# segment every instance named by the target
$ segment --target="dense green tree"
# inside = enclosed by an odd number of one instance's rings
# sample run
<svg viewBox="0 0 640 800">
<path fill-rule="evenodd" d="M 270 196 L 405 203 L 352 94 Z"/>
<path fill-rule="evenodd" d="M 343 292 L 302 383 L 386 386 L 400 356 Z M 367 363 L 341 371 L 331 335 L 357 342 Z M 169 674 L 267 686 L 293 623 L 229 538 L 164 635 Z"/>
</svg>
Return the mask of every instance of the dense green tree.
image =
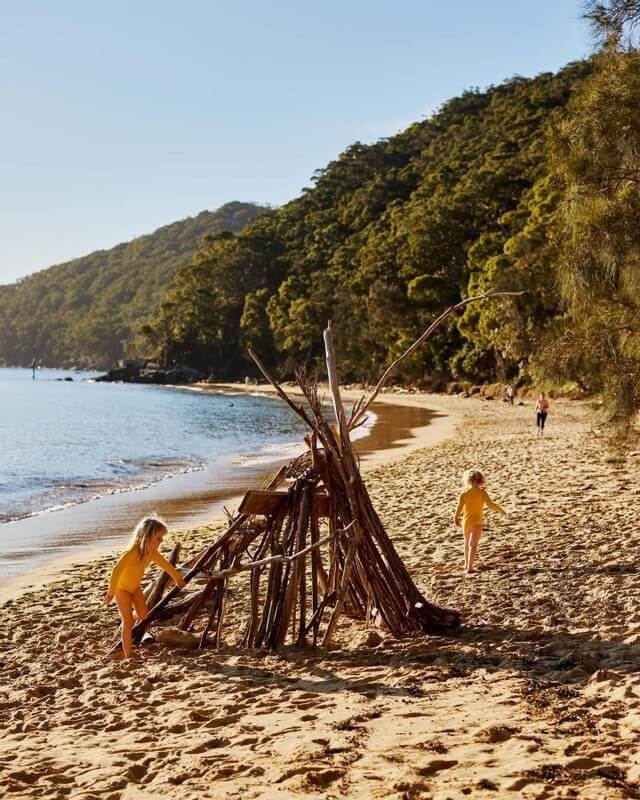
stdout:
<svg viewBox="0 0 640 800">
<path fill-rule="evenodd" d="M 552 222 L 556 213 L 557 195 L 547 178 L 546 138 L 549 125 L 562 113 L 577 85 L 591 72 L 589 63 L 571 64 L 557 75 L 544 74 L 532 79 L 517 78 L 483 92 L 472 90 L 446 104 L 434 116 L 393 137 L 368 146 L 356 143 L 314 176 L 314 184 L 297 199 L 249 225 L 235 241 L 234 268 L 226 251 L 211 251 L 180 272 L 170 295 L 176 320 L 174 341 L 185 357 L 196 352 L 188 343 L 204 342 L 199 365 L 213 364 L 216 372 L 230 377 L 247 371 L 246 346 L 251 343 L 278 374 L 291 374 L 296 362 L 322 363 L 322 330 L 327 318 L 333 318 L 343 377 L 369 380 L 419 334 L 437 312 L 470 292 L 494 284 L 530 292 L 521 302 L 469 311 L 460 322 L 443 330 L 403 365 L 401 378 L 441 383 L 454 376 L 478 379 L 527 374 L 528 359 L 539 347 L 539 336 L 559 312 L 552 261 Z M 192 319 L 202 287 L 209 287 L 209 317 L 198 315 L 198 332 L 178 323 Z M 225 288 L 230 275 L 240 276 L 234 294 Z"/>
<path fill-rule="evenodd" d="M 198 215 L 164 227 L 130 242 L 52 267 L 20 280 L 17 284 L 0 287 L 0 312 L 8 321 L 0 327 L 0 363 L 29 364 L 34 356 L 51 365 L 69 364 L 109 366 L 124 354 L 125 344 L 133 338 L 137 329 L 154 315 L 172 277 L 180 266 L 189 263 L 205 235 L 221 230 L 238 231 L 264 209 L 253 204 L 230 203 L 213 212 L 205 211 Z"/>
<path fill-rule="evenodd" d="M 126 274 L 93 276 L 80 309 L 65 310 L 70 287 L 81 282 L 80 270 L 71 270 L 59 284 L 34 282 L 10 316 L 13 341 L 35 343 L 42 330 L 41 315 L 48 301 L 34 300 L 42 287 L 47 295 L 60 288 L 60 312 L 45 330 L 46 341 L 55 327 L 59 357 L 72 351 L 79 330 L 86 339 L 85 358 L 93 358 L 98 349 L 115 357 L 134 328 L 138 352 L 170 362 L 181 361 L 212 371 L 218 377 L 237 378 L 251 370 L 246 348 L 253 347 L 276 374 L 289 376 L 298 362 L 322 365 L 322 329 L 329 317 L 334 321 L 341 373 L 348 380 L 370 380 L 408 345 L 443 307 L 487 286 L 528 291 L 519 301 L 473 308 L 444 328 L 403 364 L 399 377 L 438 385 L 457 377 L 479 380 L 503 377 L 526 379 L 543 333 L 555 327 L 561 314 L 556 287 L 555 258 L 561 180 L 550 177 L 547 161 L 548 129 L 564 117 L 570 99 L 591 72 L 591 63 L 582 62 L 530 79 L 517 77 L 484 91 L 468 91 L 444 104 L 435 114 L 396 135 L 369 145 L 356 143 L 314 175 L 313 185 L 284 207 L 263 213 L 238 233 L 208 236 L 196 254 L 164 273 L 156 293 L 131 295 Z"/>
<path fill-rule="evenodd" d="M 640 204 L 640 52 L 621 48 L 614 37 L 596 60 L 595 72 L 573 104 L 570 115 L 556 128 L 553 165 L 562 195 L 560 224 L 561 248 L 559 262 L 562 295 L 567 305 L 569 318 L 561 337 L 552 349 L 550 361 L 557 365 L 561 374 L 579 378 L 587 387 L 606 394 L 614 418 L 631 419 L 640 408 Z"/>
</svg>

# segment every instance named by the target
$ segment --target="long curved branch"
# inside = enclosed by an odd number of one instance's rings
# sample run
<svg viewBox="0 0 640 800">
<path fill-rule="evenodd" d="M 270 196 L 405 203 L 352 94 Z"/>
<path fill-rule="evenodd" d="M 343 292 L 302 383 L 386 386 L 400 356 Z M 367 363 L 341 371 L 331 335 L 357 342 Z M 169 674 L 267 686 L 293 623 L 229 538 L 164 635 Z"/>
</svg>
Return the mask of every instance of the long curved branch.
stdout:
<svg viewBox="0 0 640 800">
<path fill-rule="evenodd" d="M 438 316 L 416 341 L 403 352 L 385 371 L 379 380 L 373 392 L 365 402 L 364 398 L 355 406 L 348 424 L 349 430 L 353 430 L 360 422 L 386 383 L 393 370 L 406 358 L 414 352 L 452 313 L 473 302 L 501 297 L 525 295 L 524 291 L 512 292 L 496 292 L 490 289 L 482 294 L 465 299 L 455 305 L 448 308 Z"/>
<path fill-rule="evenodd" d="M 317 427 L 307 414 L 303 407 L 295 403 L 291 399 L 273 377 L 269 373 L 253 350 L 250 347 L 247 351 L 266 379 L 274 388 L 279 396 L 314 432 L 318 431 Z"/>
</svg>

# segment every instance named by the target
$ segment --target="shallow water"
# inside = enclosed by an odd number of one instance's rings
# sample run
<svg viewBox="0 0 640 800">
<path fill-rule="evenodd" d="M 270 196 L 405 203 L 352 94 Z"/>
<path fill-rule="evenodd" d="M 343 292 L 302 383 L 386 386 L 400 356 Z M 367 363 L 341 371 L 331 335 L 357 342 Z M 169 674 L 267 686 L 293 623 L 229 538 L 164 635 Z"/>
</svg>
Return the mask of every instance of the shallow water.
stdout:
<svg viewBox="0 0 640 800">
<path fill-rule="evenodd" d="M 156 386 L 88 382 L 89 374 L 39 370 L 34 381 L 30 369 L 0 369 L 0 523 L 135 487 L 140 488 L 161 478 L 202 468 L 221 457 L 256 458 L 266 446 L 265 456 L 276 454 L 300 439 L 301 425 L 277 400 L 241 394 L 237 396 L 183 391 Z M 72 375 L 72 383 L 59 379 Z"/>
<path fill-rule="evenodd" d="M 0 579 L 32 572 L 55 559 L 98 547 L 108 547 L 130 535 L 134 523 L 145 514 L 159 512 L 173 529 L 187 529 L 210 522 L 230 498 L 262 484 L 267 473 L 304 450 L 302 422 L 279 400 L 271 396 L 150 386 L 88 383 L 82 374 L 42 370 L 32 382 L 30 370 L 0 369 L 0 513 L 6 516 L 0 527 Z M 356 447 L 361 456 L 396 446 L 411 436 L 410 429 L 428 424 L 434 413 L 422 408 L 378 405 L 368 424 L 359 429 Z M 75 377 L 73 383 L 55 380 L 68 375 Z"/>
</svg>

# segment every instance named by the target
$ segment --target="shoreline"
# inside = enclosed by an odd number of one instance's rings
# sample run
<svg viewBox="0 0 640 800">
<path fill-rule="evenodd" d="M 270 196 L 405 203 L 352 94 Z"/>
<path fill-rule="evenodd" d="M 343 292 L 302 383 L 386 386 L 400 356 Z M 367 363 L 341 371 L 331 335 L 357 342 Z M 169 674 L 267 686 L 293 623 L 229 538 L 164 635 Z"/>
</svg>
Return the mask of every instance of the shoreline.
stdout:
<svg viewBox="0 0 640 800">
<path fill-rule="evenodd" d="M 368 434 L 357 441 L 357 450 L 362 460 L 362 470 L 364 474 L 378 466 L 395 462 L 414 450 L 436 445 L 452 436 L 458 422 L 458 416 L 436 394 L 380 394 L 371 410 L 378 417 Z M 27 570 L 10 575 L 0 585 L 0 603 L 16 600 L 24 594 L 43 587 L 54 581 L 63 579 L 71 569 L 86 565 L 100 558 L 111 556 L 122 548 L 123 539 L 130 534 L 128 527 L 126 534 L 113 534 L 106 536 L 102 542 L 84 542 L 61 556 L 52 552 L 45 562 Z M 259 484 L 259 476 L 264 475 L 265 469 L 239 470 L 234 486 L 212 488 L 205 494 L 212 507 L 212 512 L 194 516 L 193 524 L 171 525 L 172 512 L 164 512 L 169 522 L 172 536 L 189 533 L 200 528 L 221 525 L 226 518 L 222 509 L 223 504 L 231 508 L 238 505 L 246 489 Z M 248 393 L 272 396 L 276 394 L 270 386 L 250 386 L 226 384 L 195 384 L 181 389 L 229 394 Z M 133 506 L 145 489 L 94 499 L 65 510 L 77 516 L 88 516 L 90 510 L 96 510 L 101 501 L 108 504 L 114 498 L 126 501 L 126 496 L 131 494 Z M 206 469 L 164 479 L 147 488 L 161 493 L 166 488 L 169 495 L 175 495 L 176 482 L 189 483 L 206 473 Z M 189 503 L 189 495 L 181 495 L 168 501 L 182 512 Z M 342 391 L 343 399 L 349 402 L 359 398 L 362 392 L 348 389 Z M 413 415 L 406 413 L 410 409 L 416 409 L 418 422 L 427 413 L 426 424 L 413 424 Z M 287 392 L 297 396 L 302 393 L 296 387 L 286 387 Z M 289 457 L 273 460 L 272 466 L 288 461 Z M 163 502 L 155 502 L 163 515 Z M 49 513 L 65 514 L 63 510 Z"/>
</svg>

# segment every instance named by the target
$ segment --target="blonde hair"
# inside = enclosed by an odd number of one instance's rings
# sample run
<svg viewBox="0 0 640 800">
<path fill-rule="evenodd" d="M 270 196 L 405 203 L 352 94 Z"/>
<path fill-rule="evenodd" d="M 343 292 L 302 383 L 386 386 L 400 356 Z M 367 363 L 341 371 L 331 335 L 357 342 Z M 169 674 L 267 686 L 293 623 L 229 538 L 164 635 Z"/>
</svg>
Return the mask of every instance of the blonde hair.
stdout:
<svg viewBox="0 0 640 800">
<path fill-rule="evenodd" d="M 471 487 L 475 486 L 484 487 L 485 481 L 483 474 L 479 470 L 475 469 L 469 469 L 463 473 L 463 478 L 462 482 L 464 487 Z"/>
<path fill-rule="evenodd" d="M 139 522 L 134 530 L 130 546 L 132 549 L 137 548 L 140 559 L 147 555 L 151 549 L 151 541 L 154 534 L 159 531 L 166 533 L 168 529 L 166 523 L 159 517 L 151 515 L 145 517 Z"/>
</svg>

